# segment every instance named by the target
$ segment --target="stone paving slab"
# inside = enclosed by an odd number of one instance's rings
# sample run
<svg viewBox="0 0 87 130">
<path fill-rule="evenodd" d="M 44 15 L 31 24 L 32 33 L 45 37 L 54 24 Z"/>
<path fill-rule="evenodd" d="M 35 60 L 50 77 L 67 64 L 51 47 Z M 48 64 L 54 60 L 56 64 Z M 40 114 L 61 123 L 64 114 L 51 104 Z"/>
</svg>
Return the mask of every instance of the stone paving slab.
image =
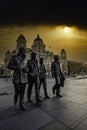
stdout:
<svg viewBox="0 0 87 130">
<path fill-rule="evenodd" d="M 42 105 L 39 107 L 47 112 L 60 107 L 63 106 L 65 105 L 63 104 L 66 104 L 70 101 L 62 100 L 59 98 L 55 96 L 51 98 L 43 101 Z"/>
<path fill-rule="evenodd" d="M 4 111 L 4 110 L 9 108 L 13 106 L 13 95 L 9 94 L 11 95 L 8 95 L 0 96 L 0 111 Z"/>
<path fill-rule="evenodd" d="M 74 128 L 76 124 L 77 126 L 77 122 L 79 122 L 80 118 L 81 118 L 87 114 L 87 108 L 85 108 L 81 106 L 78 104 L 73 103 L 70 103 L 66 104 L 63 106 L 59 108 L 57 108 L 49 112 L 50 116 L 51 115 L 56 119 L 61 122 L 65 125 L 70 128 L 72 128 L 73 123 L 75 125 L 73 126 Z"/>
<path fill-rule="evenodd" d="M 18 117 L 12 117 L 14 118 L 10 118 L 1 122 L 0 123 L 0 130 L 38 130 L 36 129 L 35 128 L 28 125 L 24 126 L 21 124 L 21 119 L 19 122 L 17 118 Z"/>
<path fill-rule="evenodd" d="M 68 98 L 65 97 L 65 99 L 79 104 L 83 104 L 87 102 L 87 96 L 81 95 L 76 95 L 72 96 Z"/>
<path fill-rule="evenodd" d="M 71 92 L 67 93 L 65 89 L 65 92 L 62 88 L 63 91 L 62 94 L 64 98 L 65 100 L 65 98 L 69 98 L 77 94 Z"/>
<path fill-rule="evenodd" d="M 75 130 L 77 127 L 78 129 L 78 127 L 87 117 L 87 115 L 84 115 L 84 116 L 80 118 L 77 122 L 73 123 L 69 128 L 72 130 Z"/>
<path fill-rule="evenodd" d="M 19 115 L 17 115 L 7 119 L 8 120 L 4 120 L 0 122 L 0 130 L 12 130 L 15 129 L 13 130 L 18 130 L 22 128 L 28 129 L 31 130 L 36 130 L 41 127 L 55 120 L 49 115 L 44 112 L 38 108 L 35 109 L 28 112 L 23 112 Z M 12 128 L 13 126 L 13 129 Z"/>
<path fill-rule="evenodd" d="M 87 130 L 87 118 L 81 122 L 74 130 Z"/>
<path fill-rule="evenodd" d="M 4 110 L 0 112 L 0 121 L 5 120 L 12 117 L 22 114 L 22 111 L 19 110 L 19 106 L 14 107 L 13 105 L 12 107 L 8 107 L 10 108 Z M 38 108 L 34 105 L 29 103 L 25 103 L 27 113 L 28 111 Z"/>
<path fill-rule="evenodd" d="M 57 121 L 55 121 L 51 123 L 44 127 L 40 129 L 37 130 L 70 130 L 68 128 L 63 125 L 59 122 Z"/>
</svg>

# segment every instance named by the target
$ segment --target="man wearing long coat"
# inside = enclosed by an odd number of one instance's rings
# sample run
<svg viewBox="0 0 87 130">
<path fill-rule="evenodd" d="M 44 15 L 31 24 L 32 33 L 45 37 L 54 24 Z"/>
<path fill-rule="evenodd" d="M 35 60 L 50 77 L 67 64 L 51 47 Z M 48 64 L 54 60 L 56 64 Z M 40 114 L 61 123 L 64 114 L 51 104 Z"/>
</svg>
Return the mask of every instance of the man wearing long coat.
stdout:
<svg viewBox="0 0 87 130">
<path fill-rule="evenodd" d="M 20 47 L 17 55 L 13 55 L 10 61 L 9 62 L 7 68 L 8 66 L 8 69 L 14 70 L 13 74 L 13 78 L 14 90 L 14 105 L 16 105 L 18 100 L 18 96 L 19 98 L 19 105 L 21 110 L 25 110 L 24 104 L 23 100 L 24 102 L 24 96 L 26 84 L 28 82 L 27 77 L 26 68 L 25 59 L 25 55 L 26 51 L 25 48 L 21 47 Z"/>
<path fill-rule="evenodd" d="M 63 87 L 64 86 L 64 82 L 65 78 L 62 72 L 60 67 L 59 56 L 58 55 L 54 55 L 54 62 L 53 60 L 51 68 L 52 72 L 52 77 L 56 78 L 55 79 L 55 84 L 53 88 L 52 89 L 54 95 L 56 90 L 56 96 L 61 97 L 63 96 L 61 94 L 60 96 L 60 91 L 61 85 Z"/>
</svg>

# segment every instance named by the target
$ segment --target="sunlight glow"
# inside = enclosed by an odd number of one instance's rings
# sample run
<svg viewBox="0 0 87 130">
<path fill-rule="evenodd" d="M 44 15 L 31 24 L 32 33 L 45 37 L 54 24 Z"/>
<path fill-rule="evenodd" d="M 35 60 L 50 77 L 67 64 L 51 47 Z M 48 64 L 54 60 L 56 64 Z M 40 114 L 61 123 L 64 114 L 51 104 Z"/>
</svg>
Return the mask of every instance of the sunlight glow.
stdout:
<svg viewBox="0 0 87 130">
<path fill-rule="evenodd" d="M 72 32 L 72 30 L 68 27 L 64 27 L 64 33 L 68 34 Z"/>
<path fill-rule="evenodd" d="M 74 30 L 74 28 L 66 26 L 62 26 L 62 27 L 59 28 L 59 27 L 56 28 L 57 34 L 61 36 L 62 37 L 68 38 L 72 38 L 75 37 Z"/>
</svg>

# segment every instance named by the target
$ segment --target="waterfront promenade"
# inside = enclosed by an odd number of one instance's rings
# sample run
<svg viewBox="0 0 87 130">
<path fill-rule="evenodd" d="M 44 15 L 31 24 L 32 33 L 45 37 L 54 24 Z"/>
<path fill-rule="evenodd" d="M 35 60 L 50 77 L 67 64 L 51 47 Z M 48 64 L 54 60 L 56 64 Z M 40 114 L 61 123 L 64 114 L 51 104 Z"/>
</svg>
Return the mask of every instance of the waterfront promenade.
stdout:
<svg viewBox="0 0 87 130">
<path fill-rule="evenodd" d="M 85 78 L 67 78 L 65 82 L 65 87 L 63 88 L 61 88 L 61 94 L 64 96 L 61 98 L 59 98 L 53 95 L 52 92 L 52 87 L 54 83 L 54 79 L 47 79 L 48 91 L 50 98 L 51 99 L 44 99 L 44 94 L 43 89 L 41 86 L 41 91 L 42 101 L 43 99 L 42 105 L 36 105 L 35 100 L 35 96 L 34 89 L 33 87 L 32 98 L 33 103 L 28 103 L 27 100 L 27 96 L 25 92 L 25 101 L 26 111 L 19 111 L 19 109 L 15 109 L 13 103 L 13 94 L 14 96 L 13 89 L 14 91 L 13 86 L 10 80 L 8 80 L 0 79 L 0 130 L 87 130 L 87 79 Z M 27 92 L 27 88 L 26 86 L 26 90 Z"/>
</svg>

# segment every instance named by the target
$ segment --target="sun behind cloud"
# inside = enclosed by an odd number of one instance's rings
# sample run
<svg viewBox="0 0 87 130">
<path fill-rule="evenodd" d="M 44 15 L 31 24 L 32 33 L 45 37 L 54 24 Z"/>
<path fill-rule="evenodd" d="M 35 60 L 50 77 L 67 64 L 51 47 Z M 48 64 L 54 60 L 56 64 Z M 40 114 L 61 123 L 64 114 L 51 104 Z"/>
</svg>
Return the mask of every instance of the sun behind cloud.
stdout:
<svg viewBox="0 0 87 130">
<path fill-rule="evenodd" d="M 67 27 L 64 27 L 64 33 L 68 34 L 72 32 L 71 28 Z"/>
<path fill-rule="evenodd" d="M 62 26 L 60 27 L 56 27 L 56 33 L 62 37 L 68 38 L 72 38 L 76 36 L 77 35 L 73 32 L 75 32 L 75 28 L 74 27 Z"/>
</svg>

